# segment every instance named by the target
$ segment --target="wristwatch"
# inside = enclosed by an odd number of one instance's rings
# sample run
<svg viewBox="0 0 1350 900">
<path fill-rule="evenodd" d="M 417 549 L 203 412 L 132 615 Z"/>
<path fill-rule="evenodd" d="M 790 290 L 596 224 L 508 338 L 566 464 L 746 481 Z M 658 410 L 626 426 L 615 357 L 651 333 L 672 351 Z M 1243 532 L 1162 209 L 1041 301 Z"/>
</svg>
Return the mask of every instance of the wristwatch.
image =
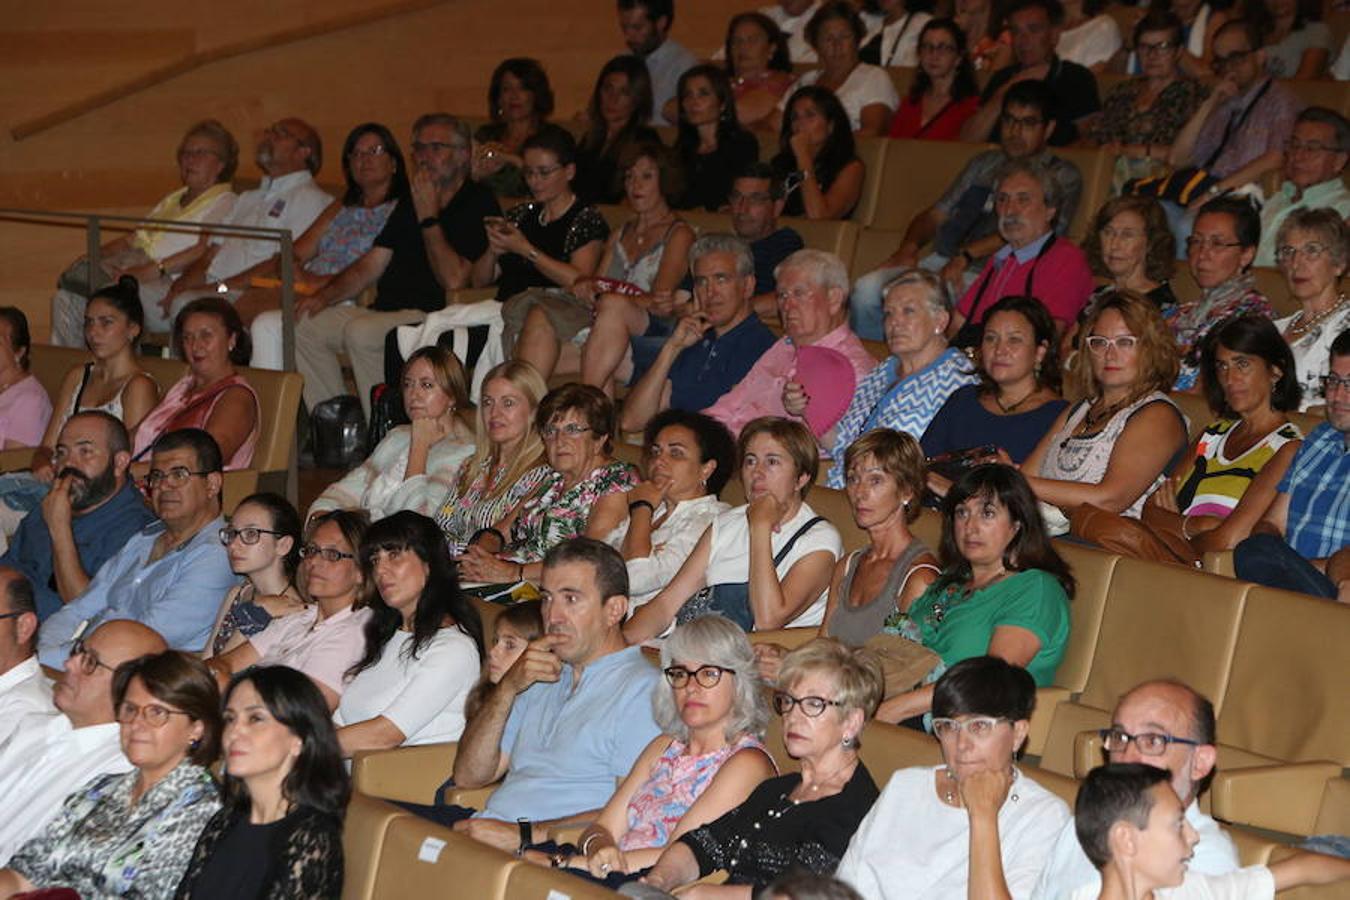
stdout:
<svg viewBox="0 0 1350 900">
<path fill-rule="evenodd" d="M 434 216 L 428 216 L 419 221 L 419 227 L 423 229 L 437 225 L 439 222 L 438 218 Z"/>
</svg>

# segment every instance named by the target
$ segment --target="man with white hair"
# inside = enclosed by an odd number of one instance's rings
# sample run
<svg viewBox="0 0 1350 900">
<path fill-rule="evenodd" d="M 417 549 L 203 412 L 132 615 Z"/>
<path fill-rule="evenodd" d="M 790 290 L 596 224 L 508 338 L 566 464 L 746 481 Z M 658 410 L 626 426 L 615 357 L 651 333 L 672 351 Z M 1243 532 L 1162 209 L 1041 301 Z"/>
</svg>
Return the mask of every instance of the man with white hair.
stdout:
<svg viewBox="0 0 1350 900">
<path fill-rule="evenodd" d="M 853 371 L 855 385 L 878 364 L 847 324 L 847 302 L 850 286 L 846 267 L 834 253 L 805 248 L 788 257 L 776 269 L 778 307 L 786 335 L 764 353 L 742 381 L 704 411 L 724 424 L 736 435 L 751 420 L 763 416 L 790 417 L 781 400 L 786 383 L 799 380 L 799 351 L 810 346 L 834 352 L 845 359 Z M 806 416 L 818 438 L 834 426 L 847 406 L 847 401 L 835 414 Z"/>
</svg>

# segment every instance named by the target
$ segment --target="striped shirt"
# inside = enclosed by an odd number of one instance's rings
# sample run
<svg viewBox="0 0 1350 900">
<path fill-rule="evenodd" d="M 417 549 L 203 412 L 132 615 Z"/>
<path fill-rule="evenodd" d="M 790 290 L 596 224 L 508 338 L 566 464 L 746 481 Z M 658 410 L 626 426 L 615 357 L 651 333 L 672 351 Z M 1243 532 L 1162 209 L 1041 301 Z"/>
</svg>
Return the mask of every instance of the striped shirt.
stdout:
<svg viewBox="0 0 1350 900">
<path fill-rule="evenodd" d="M 1326 558 L 1350 543 L 1350 438 L 1325 422 L 1312 431 L 1304 441 L 1278 487 L 1279 492 L 1289 497 L 1285 540 L 1296 552 L 1308 559 Z"/>
</svg>

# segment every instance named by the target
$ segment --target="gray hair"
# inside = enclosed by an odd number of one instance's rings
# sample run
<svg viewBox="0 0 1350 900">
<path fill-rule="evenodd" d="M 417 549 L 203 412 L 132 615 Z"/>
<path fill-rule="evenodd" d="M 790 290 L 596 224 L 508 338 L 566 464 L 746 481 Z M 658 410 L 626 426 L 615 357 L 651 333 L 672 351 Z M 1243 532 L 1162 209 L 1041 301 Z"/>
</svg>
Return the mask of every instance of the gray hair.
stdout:
<svg viewBox="0 0 1350 900">
<path fill-rule="evenodd" d="M 883 292 L 883 297 L 887 297 L 893 288 L 909 285 L 919 285 L 925 288 L 925 299 L 934 315 L 952 312 L 953 301 L 950 289 L 946 281 L 938 275 L 923 269 L 906 269 L 886 283 Z"/>
<path fill-rule="evenodd" d="M 774 271 L 775 280 L 781 279 L 783 273 L 790 268 L 807 272 L 817 286 L 825 290 L 840 289 L 847 296 L 851 288 L 847 267 L 837 255 L 821 250 L 806 248 L 795 252 L 778 264 Z"/>
<path fill-rule="evenodd" d="M 1284 245 L 1290 233 L 1296 229 L 1311 232 L 1327 247 L 1336 266 L 1344 266 L 1350 258 L 1350 230 L 1342 218 L 1333 208 L 1297 208 L 1288 214 L 1277 230 L 1275 244 L 1277 248 Z"/>
<path fill-rule="evenodd" d="M 729 741 L 744 733 L 762 736 L 768 720 L 768 711 L 752 647 L 744 631 L 728 619 L 718 614 L 699 617 L 677 627 L 661 648 L 661 666 L 663 670 L 679 661 L 699 665 L 715 665 L 734 672 L 735 699 L 724 729 L 725 738 Z M 674 735 L 679 741 L 688 742 L 689 728 L 680 717 L 674 701 L 674 691 L 663 678 L 653 690 L 653 716 L 662 733 Z"/>
<path fill-rule="evenodd" d="M 414 123 L 412 130 L 414 136 L 424 128 L 431 125 L 442 125 L 451 129 L 466 147 L 471 144 L 472 134 L 468 124 L 462 120 L 448 113 L 440 112 L 434 112 L 421 115 Z"/>
<path fill-rule="evenodd" d="M 1043 161 L 1032 159 L 1014 159 L 1004 163 L 997 171 L 995 177 L 995 192 L 1006 179 L 1019 174 L 1027 175 L 1037 181 L 1041 188 L 1046 206 L 1055 209 L 1055 215 L 1052 221 L 1052 225 L 1056 223 L 1064 206 L 1064 197 L 1050 167 Z"/>
<path fill-rule="evenodd" d="M 1295 125 L 1302 122 L 1306 122 L 1329 125 L 1333 130 L 1335 136 L 1336 152 L 1350 152 L 1350 121 L 1336 111 L 1320 106 L 1312 106 L 1304 109 L 1295 120 Z"/>
<path fill-rule="evenodd" d="M 738 276 L 745 277 L 754 275 L 754 261 L 752 252 L 748 243 L 736 235 L 727 233 L 709 233 L 698 238 L 689 250 L 690 270 L 692 274 L 695 265 L 703 256 L 714 253 L 727 253 L 735 258 L 735 269 Z"/>
</svg>

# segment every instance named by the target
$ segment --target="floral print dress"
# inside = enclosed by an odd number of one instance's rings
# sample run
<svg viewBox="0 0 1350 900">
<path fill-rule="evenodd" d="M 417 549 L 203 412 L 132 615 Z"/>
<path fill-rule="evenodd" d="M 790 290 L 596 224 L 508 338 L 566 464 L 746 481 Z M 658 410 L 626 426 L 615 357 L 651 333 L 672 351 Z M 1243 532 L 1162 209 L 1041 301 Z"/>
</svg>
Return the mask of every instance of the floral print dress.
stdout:
<svg viewBox="0 0 1350 900">
<path fill-rule="evenodd" d="M 638 471 L 630 464 L 617 459 L 594 469 L 590 475 L 571 487 L 563 489 L 564 476 L 555 471 L 543 483 L 541 490 L 525 504 L 512 526 L 506 558 L 513 562 L 526 563 L 542 560 L 548 550 L 565 540 L 583 534 L 592 508 L 596 501 L 612 493 L 629 491 L 639 483 Z"/>
</svg>

